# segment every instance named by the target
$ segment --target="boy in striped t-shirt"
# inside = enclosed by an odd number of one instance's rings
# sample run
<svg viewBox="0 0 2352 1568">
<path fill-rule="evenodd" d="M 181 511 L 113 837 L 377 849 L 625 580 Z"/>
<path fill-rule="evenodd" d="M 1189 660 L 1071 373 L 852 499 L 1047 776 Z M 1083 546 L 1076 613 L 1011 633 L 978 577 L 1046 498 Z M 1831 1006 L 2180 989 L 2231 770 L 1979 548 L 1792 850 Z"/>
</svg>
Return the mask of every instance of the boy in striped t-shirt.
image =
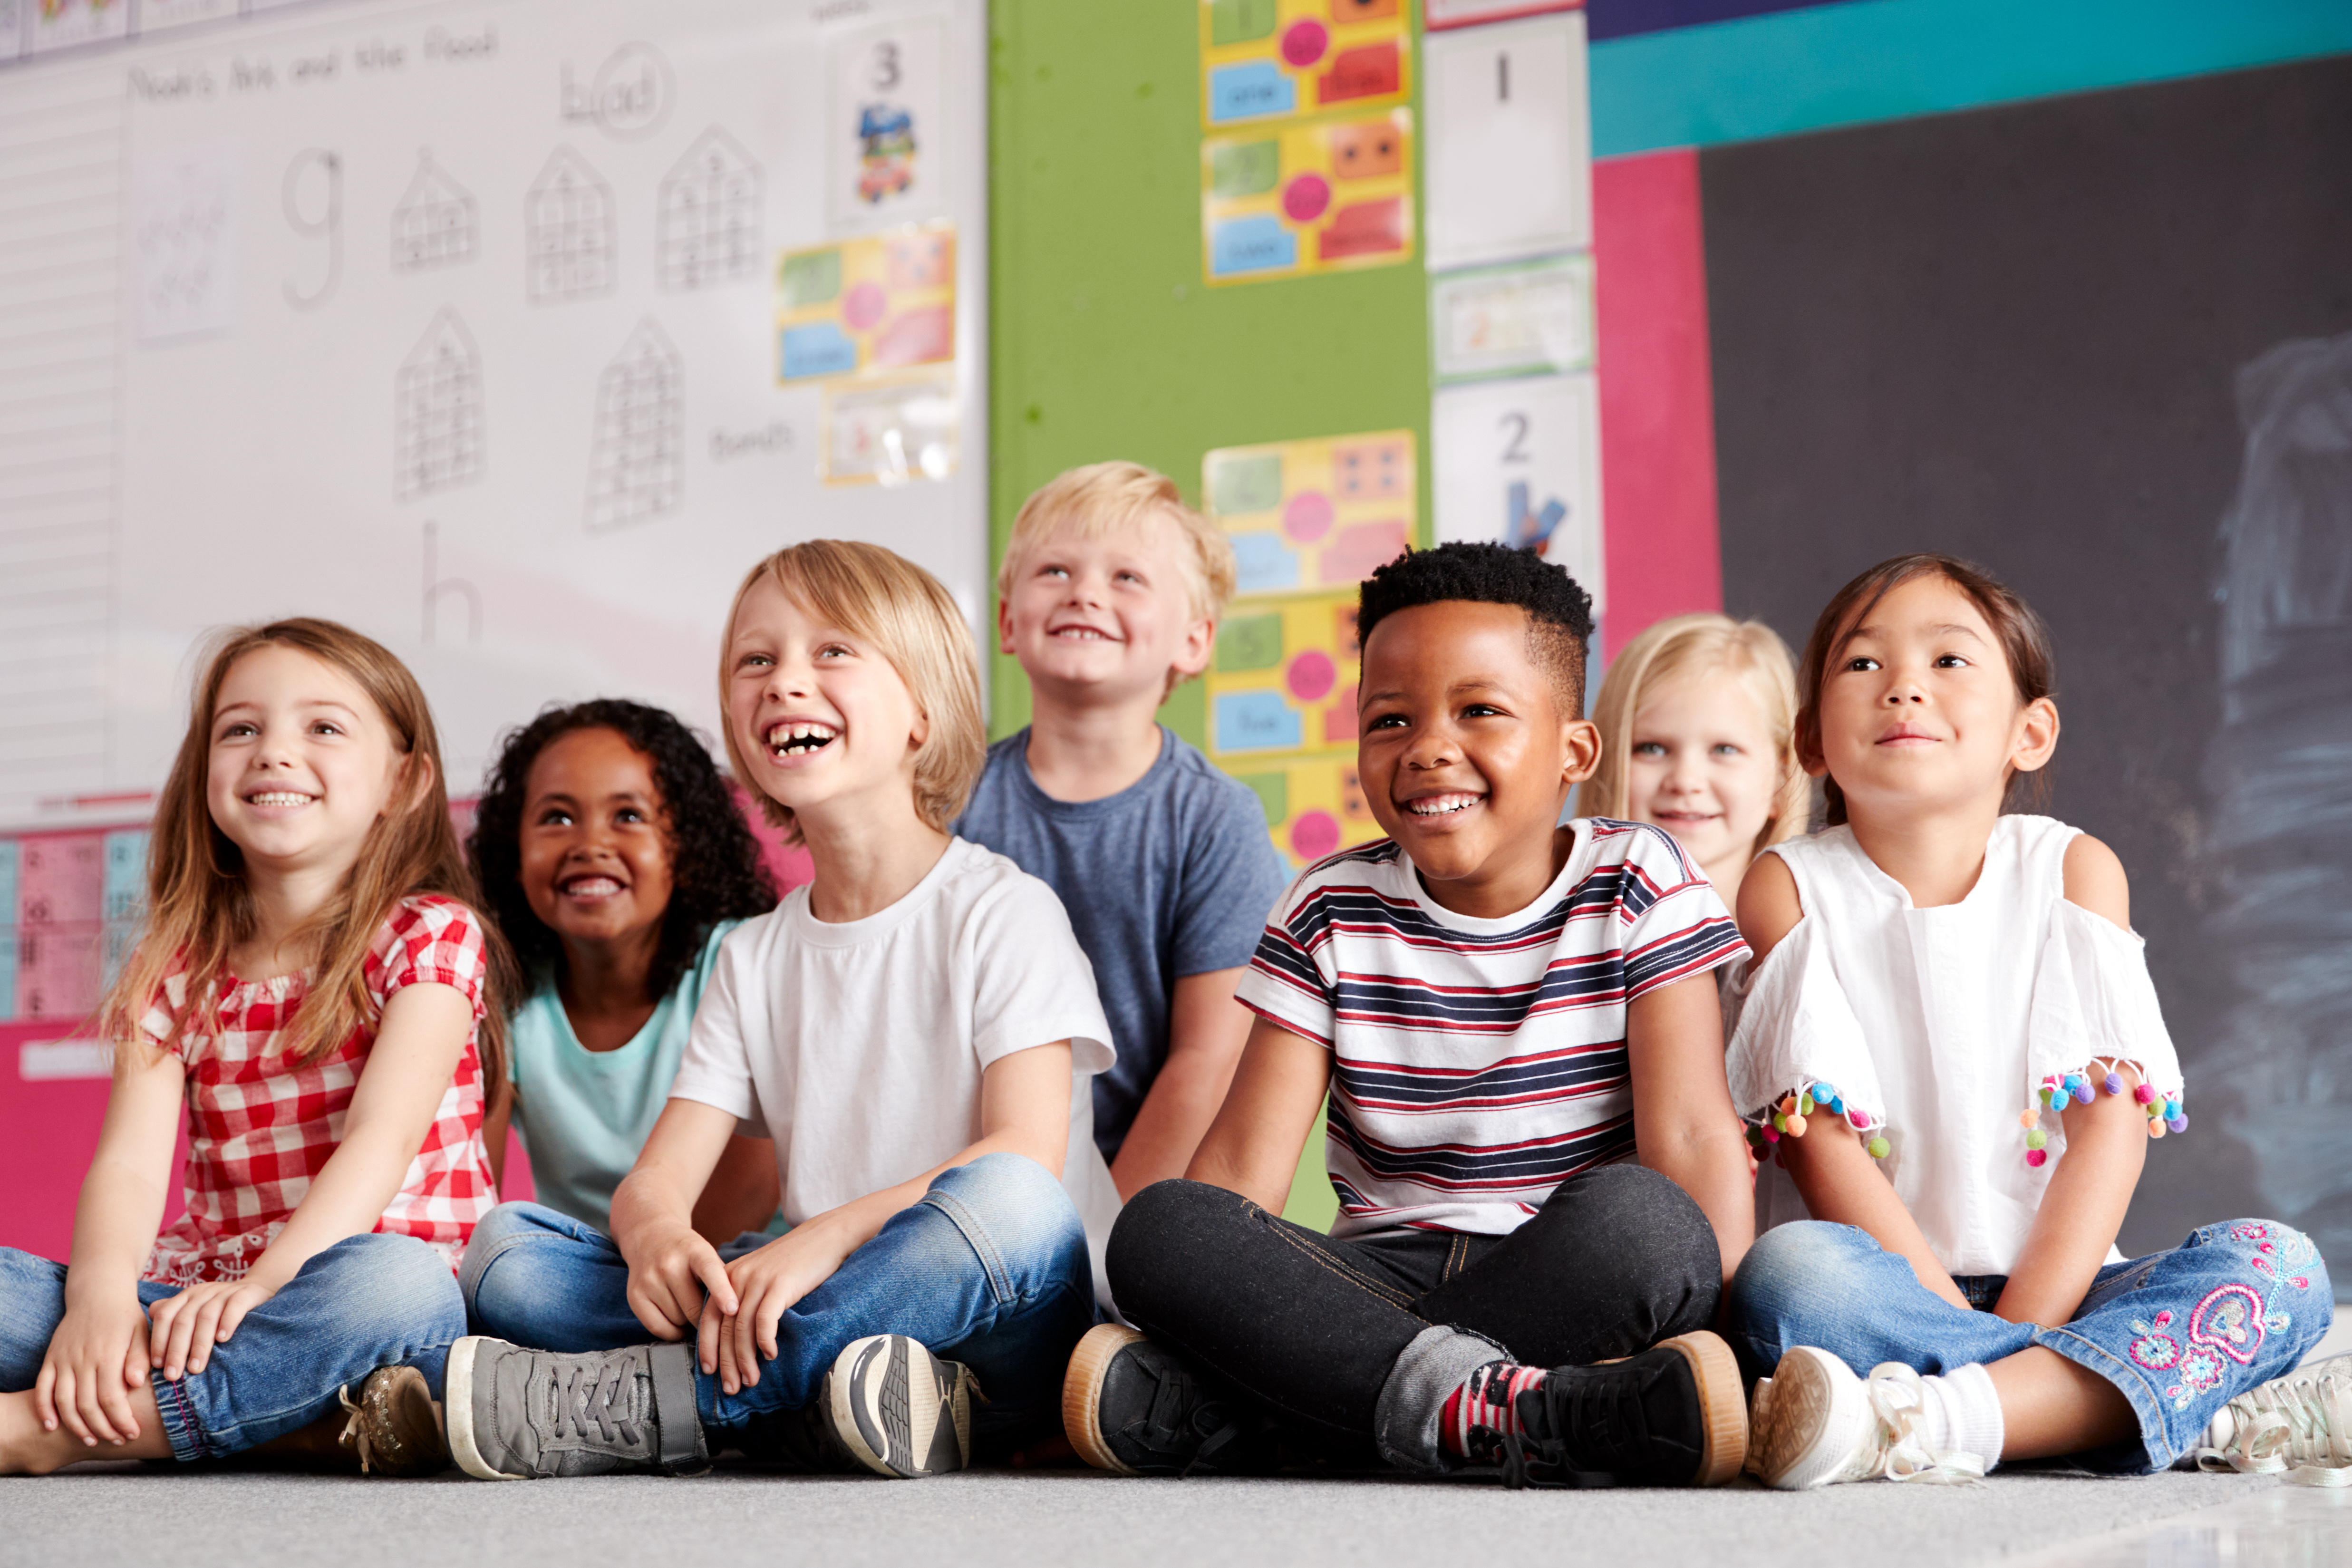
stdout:
<svg viewBox="0 0 2352 1568">
<path fill-rule="evenodd" d="M 1601 740 L 1580 712 L 1590 599 L 1561 569 L 1498 544 L 1450 544 L 1391 561 L 1362 586 L 1360 780 L 1388 840 L 1328 858 L 1299 877 L 1277 908 L 1236 995 L 1258 1016 L 1231 1092 L 1187 1172 L 1131 1199 L 1107 1249 L 1110 1285 L 1133 1329 L 1099 1326 L 1073 1356 L 1063 1404 L 1072 1442 L 1092 1464 L 1126 1473 L 1234 1472 L 1299 1459 L 1384 1463 L 1423 1473 L 1492 1472 L 1538 1484 L 1720 1484 L 1739 1471 L 1747 1442 L 1742 1388 L 1729 1349 L 1710 1331 L 1723 1283 L 1753 1237 L 1748 1162 L 1726 1082 L 1714 969 L 1748 952 L 1710 884 L 1662 830 L 1598 818 L 1559 823 L 1570 788 L 1593 771 Z M 1301 1148 L 1328 1090 L 1328 1162 L 1341 1213 L 1328 1237 L 1278 1218 Z"/>
</svg>

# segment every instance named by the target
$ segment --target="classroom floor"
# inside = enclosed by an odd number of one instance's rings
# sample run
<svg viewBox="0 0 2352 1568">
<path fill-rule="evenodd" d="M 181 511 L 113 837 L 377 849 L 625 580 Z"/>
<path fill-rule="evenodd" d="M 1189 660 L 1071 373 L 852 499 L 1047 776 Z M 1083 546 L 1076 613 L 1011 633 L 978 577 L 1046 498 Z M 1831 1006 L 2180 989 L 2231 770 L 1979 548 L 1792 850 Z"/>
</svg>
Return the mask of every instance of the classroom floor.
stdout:
<svg viewBox="0 0 2352 1568">
<path fill-rule="evenodd" d="M 1966 1568 L 1994 1562 L 2040 1568 L 2352 1568 L 2352 1490 L 2283 1486 L 2277 1479 L 2174 1472 L 2128 1480 L 2004 1469 L 1976 1488 L 1851 1485 L 1798 1496 L 1768 1492 L 1748 1481 L 1714 1491 L 1507 1492 L 1489 1486 L 1366 1480 L 1128 1481 L 1085 1472 L 973 1472 L 920 1484 L 721 1472 L 691 1480 L 626 1478 L 491 1487 L 458 1477 L 404 1483 L 285 1475 L 176 1476 L 167 1468 L 96 1462 L 47 1480 L 0 1479 L 0 1563 L 315 1568 L 316 1563 L 541 1564 L 790 1563 L 1025 1568 L 1114 1563 L 1179 1568 L 1478 1561 L 1559 1563 L 1596 1556 L 1615 1568 L 1685 1568 L 1695 1563 L 1753 1568 L 1830 1560 L 1904 1568 Z M 2352 1309 L 2340 1309 L 2324 1352 L 2352 1352 Z"/>
</svg>

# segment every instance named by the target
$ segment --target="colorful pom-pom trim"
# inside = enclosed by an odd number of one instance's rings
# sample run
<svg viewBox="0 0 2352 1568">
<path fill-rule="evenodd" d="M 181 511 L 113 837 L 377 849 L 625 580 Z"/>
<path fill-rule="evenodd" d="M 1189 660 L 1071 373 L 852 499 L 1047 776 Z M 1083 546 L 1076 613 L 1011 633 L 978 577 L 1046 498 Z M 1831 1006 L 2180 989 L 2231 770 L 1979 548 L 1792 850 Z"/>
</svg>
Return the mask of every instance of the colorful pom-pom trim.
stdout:
<svg viewBox="0 0 2352 1568">
<path fill-rule="evenodd" d="M 2037 1126 L 2043 1109 L 2063 1110 L 2073 1104 L 2090 1105 L 2100 1088 L 2112 1097 L 2126 1092 L 2118 1063 L 2094 1060 L 2089 1066 L 2101 1069 L 2096 1084 L 2089 1072 L 2048 1075 L 2035 1090 L 2033 1101 L 2021 1112 L 2020 1122 L 2025 1132 L 2025 1163 L 2032 1167 L 2040 1168 L 2048 1162 L 2047 1134 Z M 2145 1080 L 2131 1088 L 2131 1097 L 2147 1112 L 2147 1134 L 2152 1138 L 2186 1132 L 2188 1122 L 2179 1095 L 2165 1096 Z"/>
<path fill-rule="evenodd" d="M 1812 1118 L 1821 1110 L 1841 1118 L 1856 1133 L 1874 1133 L 1875 1125 L 1864 1111 L 1848 1105 L 1834 1086 L 1822 1082 L 1802 1085 L 1758 1115 L 1747 1128 L 1748 1142 L 1761 1156 L 1785 1137 L 1803 1137 Z M 1884 1136 L 1874 1136 L 1864 1145 L 1874 1158 L 1885 1158 L 1891 1146 Z"/>
</svg>

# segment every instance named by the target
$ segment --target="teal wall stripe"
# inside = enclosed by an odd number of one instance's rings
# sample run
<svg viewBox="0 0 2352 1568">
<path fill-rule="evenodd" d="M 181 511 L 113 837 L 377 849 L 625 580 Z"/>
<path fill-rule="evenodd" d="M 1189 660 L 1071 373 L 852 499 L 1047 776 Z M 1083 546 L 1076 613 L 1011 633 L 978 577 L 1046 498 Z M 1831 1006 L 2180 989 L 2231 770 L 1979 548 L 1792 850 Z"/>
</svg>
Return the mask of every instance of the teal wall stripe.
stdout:
<svg viewBox="0 0 2352 1568">
<path fill-rule="evenodd" d="M 1745 141 L 2053 95 L 2179 78 L 2352 50 L 2352 4 L 2345 0 L 1856 0 L 1596 43 L 1590 51 L 1595 154 L 1604 156 Z"/>
</svg>

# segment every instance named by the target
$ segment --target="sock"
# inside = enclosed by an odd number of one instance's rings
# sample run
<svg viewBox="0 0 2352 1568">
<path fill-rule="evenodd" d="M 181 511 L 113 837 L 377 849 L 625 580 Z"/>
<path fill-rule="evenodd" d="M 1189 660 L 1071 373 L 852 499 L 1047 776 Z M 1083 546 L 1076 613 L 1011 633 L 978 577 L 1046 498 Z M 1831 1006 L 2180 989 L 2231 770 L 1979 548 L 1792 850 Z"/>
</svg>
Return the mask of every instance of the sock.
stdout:
<svg viewBox="0 0 2352 1568">
<path fill-rule="evenodd" d="M 1538 1383 L 1545 1376 L 1545 1370 L 1498 1360 L 1478 1367 L 1449 1394 L 1441 1411 L 1440 1439 L 1445 1452 L 1459 1458 L 1470 1458 L 1470 1434 L 1474 1427 L 1484 1426 L 1502 1435 L 1515 1435 L 1522 1431 L 1516 1403 L 1518 1394 Z"/>
<path fill-rule="evenodd" d="M 2006 1433 L 1999 1398 L 1985 1366 L 1972 1363 L 1922 1380 L 1922 1437 L 1930 1451 L 1974 1453 L 1982 1458 L 1989 1471 L 2000 1459 Z"/>
</svg>

